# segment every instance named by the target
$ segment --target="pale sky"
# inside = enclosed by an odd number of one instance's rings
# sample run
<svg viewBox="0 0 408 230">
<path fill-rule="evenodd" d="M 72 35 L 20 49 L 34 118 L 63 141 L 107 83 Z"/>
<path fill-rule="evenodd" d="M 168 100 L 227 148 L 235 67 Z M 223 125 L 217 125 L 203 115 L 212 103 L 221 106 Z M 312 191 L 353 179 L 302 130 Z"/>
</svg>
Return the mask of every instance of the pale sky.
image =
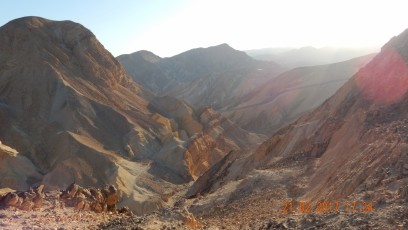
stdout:
<svg viewBox="0 0 408 230">
<path fill-rule="evenodd" d="M 0 24 L 2 25 L 13 19 L 25 16 L 39 16 L 54 20 L 71 20 L 82 24 L 91 30 L 108 50 L 115 56 L 140 50 L 149 50 L 162 57 L 171 56 L 193 48 L 210 46 L 227 43 L 236 49 L 242 50 L 271 47 L 292 47 L 313 46 L 317 47 L 334 46 L 358 47 L 363 46 L 380 46 L 387 42 L 392 36 L 396 36 L 408 27 L 408 1 L 400 0 L 255 0 L 118 0 L 72 0 L 68 1 L 46 0 L 27 1 L 20 0 L 12 1 L 1 1 L 0 12 Z"/>
</svg>

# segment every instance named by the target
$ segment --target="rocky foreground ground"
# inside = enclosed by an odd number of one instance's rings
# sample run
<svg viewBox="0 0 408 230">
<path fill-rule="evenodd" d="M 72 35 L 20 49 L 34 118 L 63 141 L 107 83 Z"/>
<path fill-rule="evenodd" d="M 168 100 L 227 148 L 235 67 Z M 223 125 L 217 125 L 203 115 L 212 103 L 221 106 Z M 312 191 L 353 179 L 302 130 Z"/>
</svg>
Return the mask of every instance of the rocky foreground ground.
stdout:
<svg viewBox="0 0 408 230">
<path fill-rule="evenodd" d="M 4 191 L 0 198 L 0 229 L 109 229 L 187 229 L 199 227 L 193 215 L 184 209 L 172 210 L 171 213 L 164 214 L 165 219 L 161 219 L 158 212 L 149 215 L 141 216 L 136 216 L 127 207 L 117 208 L 117 204 L 121 196 L 114 186 L 110 186 L 104 189 L 88 188 L 83 188 L 75 184 L 71 184 L 65 191 L 57 191 L 43 192 L 44 186 L 41 185 L 27 191 Z"/>
<path fill-rule="evenodd" d="M 335 211 L 327 211 L 320 213 L 315 210 L 308 211 L 304 209 L 302 213 L 294 206 L 292 212 L 283 213 L 280 208 L 276 209 L 270 192 L 264 190 L 265 194 L 251 194 L 241 201 L 231 202 L 223 206 L 215 207 L 208 212 L 196 213 L 196 217 L 185 208 L 195 202 L 199 202 L 199 198 L 187 200 L 183 199 L 170 208 L 166 208 L 147 215 L 140 216 L 134 215 L 127 207 L 117 208 L 120 195 L 114 186 L 110 186 L 104 189 L 91 188 L 87 189 L 72 183 L 65 191 L 58 191 L 44 192 L 42 185 L 24 192 L 6 191 L 0 197 L 0 229 L 148 229 L 294 229 L 408 229 L 408 208 L 404 200 L 385 200 L 384 205 L 365 212 L 339 209 Z"/>
</svg>

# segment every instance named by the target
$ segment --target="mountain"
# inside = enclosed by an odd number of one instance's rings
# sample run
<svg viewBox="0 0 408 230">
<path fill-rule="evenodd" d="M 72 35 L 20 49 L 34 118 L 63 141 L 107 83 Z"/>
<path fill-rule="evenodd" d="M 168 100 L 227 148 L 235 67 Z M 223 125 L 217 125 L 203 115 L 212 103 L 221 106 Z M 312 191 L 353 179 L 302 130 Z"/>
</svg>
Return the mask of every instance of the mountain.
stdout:
<svg viewBox="0 0 408 230">
<path fill-rule="evenodd" d="M 11 167 L 2 167 L 0 184 L 16 189 L 23 189 L 28 186 L 45 184 L 47 189 L 62 189 L 74 182 L 85 187 L 100 187 L 110 184 L 115 185 L 123 195 L 122 200 L 123 205 L 128 205 L 135 213 L 146 213 L 162 207 L 166 202 L 165 198 L 180 186 L 197 178 L 215 163 L 231 151 L 240 151 L 253 145 L 261 140 L 257 135 L 246 132 L 211 109 L 197 111 L 186 103 L 171 97 L 156 97 L 131 79 L 120 64 L 99 42 L 93 33 L 81 25 L 70 21 L 53 21 L 37 17 L 26 17 L 11 21 L 0 28 L 0 138 L 4 144 L 15 149 L 19 153 L 7 154 L 5 160 L 0 163 L 21 161 L 16 168 L 26 167 L 27 171 L 19 172 L 18 183 L 10 183 L 4 180 L 13 174 Z M 154 62 L 161 59 L 146 52 L 139 55 L 147 62 Z"/>
<path fill-rule="evenodd" d="M 226 44 L 213 47 L 194 49 L 172 57 L 162 59 L 147 51 L 141 51 L 128 55 L 122 55 L 117 58 L 124 66 L 126 70 L 133 78 L 137 82 L 159 95 L 167 95 L 187 101 L 197 109 L 210 106 L 246 130 L 264 135 L 270 135 L 305 112 L 314 109 L 330 96 L 374 56 L 373 54 L 333 64 L 307 67 L 301 67 L 280 73 L 284 70 L 273 62 L 267 62 L 257 61 L 251 58 L 243 52 L 235 50 Z M 155 58 L 143 58 L 146 56 Z"/>
<path fill-rule="evenodd" d="M 153 92 L 157 92 L 161 89 L 162 85 L 162 79 L 165 78 L 161 70 L 157 67 L 156 63 L 163 59 L 149 51 L 139 51 L 129 55 L 123 55 L 118 57 L 118 59 L 121 63 L 126 69 L 127 73 L 132 76 L 137 76 L 138 81 L 137 82 L 142 85 L 146 87 Z"/>
<path fill-rule="evenodd" d="M 302 114 L 316 108 L 332 95 L 349 79 L 362 67 L 368 63 L 375 55 L 371 54 L 342 62 L 325 65 L 296 68 L 285 72 L 263 84 L 263 85 L 240 101 L 238 105 L 220 109 L 222 114 L 245 129 L 254 132 L 271 135 L 279 129 L 292 122 Z"/>
<path fill-rule="evenodd" d="M 378 52 L 378 47 L 353 48 L 343 47 L 326 47 L 322 48 L 306 47 L 302 47 L 300 48 L 266 48 L 262 49 L 252 50 L 245 51 L 248 55 L 258 60 L 273 61 L 285 67 L 290 69 L 298 67 L 320 65 L 333 63 L 340 62 L 355 58 L 360 56 L 364 56 L 369 54 Z"/>
<path fill-rule="evenodd" d="M 232 104 L 236 104 L 244 95 L 260 86 L 265 82 L 283 71 L 280 66 L 272 62 L 258 61 L 251 58 L 243 52 L 235 50 L 225 43 L 214 47 L 193 49 L 169 58 L 164 58 L 154 62 L 145 61 L 142 57 L 143 52 L 138 52 L 126 55 L 122 55 L 117 58 L 123 65 L 126 70 L 133 78 L 137 82 L 158 95 L 163 96 L 169 95 L 186 101 L 198 109 L 203 107 L 210 106 L 216 109 L 222 108 Z"/>
<path fill-rule="evenodd" d="M 272 227 L 279 224 L 303 229 L 313 226 L 319 226 L 328 229 L 352 229 L 377 227 L 383 229 L 391 229 L 397 226 L 406 227 L 408 191 L 407 119 L 408 101 L 408 29 L 383 46 L 380 53 L 368 64 L 359 71 L 331 97 L 315 110 L 301 117 L 295 122 L 281 129 L 252 154 L 230 153 L 195 182 L 187 195 L 191 197 L 199 197 L 191 203 L 190 210 L 207 220 L 207 224 L 219 224 L 219 216 L 223 217 L 223 223 L 229 226 L 236 226 L 239 220 L 257 220 L 270 218 L 271 214 L 283 217 L 269 222 Z M 292 211 L 303 215 L 289 215 Z M 355 202 L 352 210 L 349 202 Z"/>
</svg>

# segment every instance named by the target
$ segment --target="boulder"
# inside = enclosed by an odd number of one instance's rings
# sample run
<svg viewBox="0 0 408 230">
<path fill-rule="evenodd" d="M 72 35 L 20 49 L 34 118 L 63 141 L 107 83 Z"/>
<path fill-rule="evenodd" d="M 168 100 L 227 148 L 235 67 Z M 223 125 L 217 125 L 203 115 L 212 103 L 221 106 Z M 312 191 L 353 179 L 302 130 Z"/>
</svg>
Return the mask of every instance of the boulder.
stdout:
<svg viewBox="0 0 408 230">
<path fill-rule="evenodd" d="M 109 188 L 109 192 L 107 194 L 106 201 L 107 209 L 110 211 L 112 211 L 116 209 L 116 204 L 117 204 L 119 200 L 119 196 L 116 188 L 112 185 Z"/>
<path fill-rule="evenodd" d="M 118 210 L 118 213 L 127 215 L 128 216 L 132 216 L 133 214 L 133 212 L 126 206 L 122 207 L 122 208 Z"/>
<path fill-rule="evenodd" d="M 91 192 L 87 189 L 83 188 L 82 190 L 81 188 L 81 193 L 87 198 L 91 197 L 92 196 Z"/>
<path fill-rule="evenodd" d="M 19 207 L 22 210 L 26 211 L 30 211 L 32 210 L 34 205 L 32 201 L 29 199 L 25 199 Z"/>
<path fill-rule="evenodd" d="M 94 200 L 98 202 L 104 202 L 104 197 L 101 192 L 102 191 L 97 190 L 99 189 L 91 188 L 90 190 L 90 194 L 91 193 Z"/>
<path fill-rule="evenodd" d="M 15 193 L 9 193 L 5 196 L 4 201 L 4 205 L 7 207 L 13 206 L 17 206 L 19 202 L 19 196 Z"/>
<path fill-rule="evenodd" d="M 33 205 L 33 209 L 38 209 L 42 207 L 43 201 L 44 200 L 42 195 L 38 194 L 32 199 Z"/>
<path fill-rule="evenodd" d="M 66 192 L 66 196 L 69 198 L 73 198 L 78 191 L 79 187 L 77 184 L 73 183 L 67 188 Z"/>
<path fill-rule="evenodd" d="M 80 209 L 81 210 L 85 208 L 86 202 L 84 199 L 78 199 L 77 201 L 76 199 L 75 207 L 76 209 Z"/>
<path fill-rule="evenodd" d="M 104 210 L 103 206 L 99 203 L 97 202 L 93 202 L 95 203 L 92 203 L 90 207 L 92 211 L 99 213 L 104 211 Z"/>
</svg>

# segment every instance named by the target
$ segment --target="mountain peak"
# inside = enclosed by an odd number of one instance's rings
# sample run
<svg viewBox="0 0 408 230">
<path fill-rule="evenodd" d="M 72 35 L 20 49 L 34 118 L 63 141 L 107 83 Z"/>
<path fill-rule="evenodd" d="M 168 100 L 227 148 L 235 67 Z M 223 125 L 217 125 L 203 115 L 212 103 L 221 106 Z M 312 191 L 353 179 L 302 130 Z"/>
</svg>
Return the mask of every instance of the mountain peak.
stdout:
<svg viewBox="0 0 408 230">
<path fill-rule="evenodd" d="M 44 25 L 45 24 L 53 22 L 51 20 L 40 17 L 34 16 L 27 16 L 25 17 L 18 18 L 8 22 L 5 26 L 12 26 L 16 27 L 16 26 L 35 27 L 39 27 Z"/>
<path fill-rule="evenodd" d="M 237 50 L 225 43 L 222 44 L 205 48 L 197 48 L 189 50 L 175 56 L 173 58 L 192 59 L 201 59 L 193 62 L 201 61 L 200 62 L 204 61 L 217 62 L 225 62 L 225 60 L 235 61 L 239 60 L 241 61 L 250 62 L 254 60 L 245 53 L 245 52 Z"/>
<path fill-rule="evenodd" d="M 226 43 L 224 43 L 214 46 L 211 47 L 215 48 L 222 48 L 233 49 L 230 45 Z M 211 48 L 210 46 L 209 48 Z"/>
<path fill-rule="evenodd" d="M 219 51 L 223 52 L 236 53 L 244 53 L 241 51 L 239 51 L 235 49 L 226 43 L 223 43 L 218 45 L 207 47 L 209 48 L 203 48 L 203 50 L 206 50 L 210 52 Z"/>
<path fill-rule="evenodd" d="M 9 22 L 0 28 L 0 44 L 3 44 L 0 48 L 1 53 L 0 62 L 14 57 L 27 65 L 34 65 L 33 63 L 40 65 L 47 63 L 55 69 L 64 62 L 65 68 L 81 68 L 76 70 L 82 78 L 95 81 L 100 81 L 108 85 L 116 87 L 119 84 L 130 81 L 125 72 L 116 60 L 100 43 L 92 32 L 80 24 L 70 21 L 54 21 L 39 17 L 23 17 Z M 80 66 L 75 64 L 80 62 Z M 102 70 L 101 66 L 105 66 Z"/>
<path fill-rule="evenodd" d="M 408 62 L 408 29 L 406 29 L 406 30 L 397 36 L 395 36 L 387 43 L 382 47 L 382 51 L 384 51 L 388 49 L 391 49 L 394 53 L 394 51 L 398 53 L 405 61 L 406 62 Z"/>
<path fill-rule="evenodd" d="M 14 37 L 27 36 L 41 37 L 47 39 L 54 39 L 60 42 L 65 43 L 69 43 L 65 45 L 75 45 L 71 43 L 77 43 L 87 37 L 89 38 L 91 37 L 95 38 L 92 32 L 80 24 L 72 21 L 67 20 L 63 21 L 55 21 L 39 17 L 33 16 L 27 16 L 29 17 L 24 17 L 13 20 L 4 25 L 1 29 L 4 32 L 9 35 L 14 35 Z"/>
<path fill-rule="evenodd" d="M 161 60 L 162 58 L 159 56 L 150 51 L 145 50 L 141 50 L 134 53 L 135 54 L 139 56 L 144 59 L 144 60 L 149 62 L 151 63 L 155 63 Z"/>
<path fill-rule="evenodd" d="M 2 28 L 7 29 L 15 29 L 19 28 L 20 29 L 24 28 L 31 29 L 51 29 L 56 27 L 60 27 L 61 30 L 65 30 L 74 28 L 83 32 L 86 31 L 86 32 L 90 32 L 90 31 L 80 24 L 72 21 L 67 20 L 61 21 L 55 21 L 40 17 L 34 16 L 26 16 L 28 17 L 24 17 L 12 20 L 5 24 Z M 70 31 L 68 32 L 72 32 L 74 31 Z"/>
</svg>

